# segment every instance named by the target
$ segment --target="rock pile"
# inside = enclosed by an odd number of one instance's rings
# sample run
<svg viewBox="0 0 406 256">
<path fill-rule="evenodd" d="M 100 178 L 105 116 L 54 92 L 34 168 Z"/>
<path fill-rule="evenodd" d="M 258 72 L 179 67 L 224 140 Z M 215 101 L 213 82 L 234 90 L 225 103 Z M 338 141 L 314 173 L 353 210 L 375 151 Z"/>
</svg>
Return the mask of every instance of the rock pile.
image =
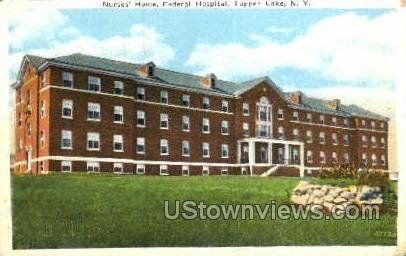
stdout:
<svg viewBox="0 0 406 256">
<path fill-rule="evenodd" d="M 351 204 L 379 204 L 377 205 L 383 204 L 382 193 L 379 187 L 370 187 L 368 186 L 343 188 L 326 185 L 312 185 L 305 181 L 301 181 L 293 190 L 291 197 L 291 201 L 295 204 L 308 205 L 321 205 L 330 212 L 333 206 L 344 209 Z"/>
</svg>

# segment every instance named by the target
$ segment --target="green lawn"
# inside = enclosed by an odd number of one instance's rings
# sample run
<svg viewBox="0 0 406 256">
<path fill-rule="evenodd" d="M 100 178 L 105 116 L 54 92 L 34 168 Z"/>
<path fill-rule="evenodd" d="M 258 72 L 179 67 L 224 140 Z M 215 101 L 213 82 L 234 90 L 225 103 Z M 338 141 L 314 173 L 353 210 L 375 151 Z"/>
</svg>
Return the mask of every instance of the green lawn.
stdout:
<svg viewBox="0 0 406 256">
<path fill-rule="evenodd" d="M 203 201 L 207 204 L 259 203 L 264 204 L 275 200 L 279 203 L 288 202 L 288 193 L 299 182 L 300 178 L 277 177 L 271 178 L 234 176 L 186 177 L 135 176 L 71 174 L 39 176 L 12 176 L 13 210 L 13 245 L 15 249 L 32 248 L 110 247 L 188 246 L 261 246 L 296 245 L 396 245 L 396 215 L 387 213 L 382 215 L 380 220 L 273 220 L 269 218 L 262 220 L 258 219 L 252 220 L 165 220 L 164 215 L 164 200 L 190 200 Z"/>
</svg>

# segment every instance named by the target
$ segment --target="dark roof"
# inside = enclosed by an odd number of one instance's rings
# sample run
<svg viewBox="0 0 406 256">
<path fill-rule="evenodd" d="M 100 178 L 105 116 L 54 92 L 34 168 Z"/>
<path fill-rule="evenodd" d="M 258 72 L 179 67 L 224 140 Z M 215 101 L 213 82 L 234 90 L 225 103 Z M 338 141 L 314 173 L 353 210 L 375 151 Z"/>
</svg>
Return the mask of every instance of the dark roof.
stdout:
<svg viewBox="0 0 406 256">
<path fill-rule="evenodd" d="M 389 119 L 378 114 L 364 109 L 355 105 L 348 105 L 340 104 L 340 107 L 336 110 L 328 106 L 328 101 L 307 96 L 303 94 L 301 104 L 295 104 L 289 101 L 290 92 L 285 92 L 274 83 L 270 78 L 266 76 L 243 82 L 238 83 L 216 79 L 216 86 L 213 88 L 206 88 L 201 85 L 202 76 L 195 75 L 178 72 L 156 67 L 153 77 L 146 77 L 140 76 L 134 71 L 141 65 L 132 63 L 114 60 L 77 53 L 72 55 L 61 56 L 54 58 L 47 58 L 31 55 L 26 55 L 26 58 L 38 68 L 45 63 L 56 64 L 65 64 L 88 68 L 98 69 L 116 73 L 138 79 L 146 80 L 180 87 L 224 94 L 230 96 L 238 96 L 259 84 L 265 82 L 274 88 L 277 93 L 288 102 L 289 105 L 294 108 L 301 108 L 331 114 L 346 116 L 357 116 L 369 118 L 388 120 Z"/>
</svg>

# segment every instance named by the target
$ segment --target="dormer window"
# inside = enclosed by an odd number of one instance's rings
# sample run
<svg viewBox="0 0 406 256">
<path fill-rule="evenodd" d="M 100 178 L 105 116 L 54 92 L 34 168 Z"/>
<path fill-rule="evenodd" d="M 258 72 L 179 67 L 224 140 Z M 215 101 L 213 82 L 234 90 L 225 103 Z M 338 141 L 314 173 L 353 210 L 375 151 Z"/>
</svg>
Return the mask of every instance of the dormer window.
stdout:
<svg viewBox="0 0 406 256">
<path fill-rule="evenodd" d="M 136 71 L 137 74 L 144 77 L 153 77 L 155 74 L 155 64 L 153 62 L 149 62 L 149 63 L 144 64 L 138 67 Z"/>
<path fill-rule="evenodd" d="M 202 86 L 209 89 L 214 88 L 216 85 L 216 80 L 217 80 L 215 75 L 213 73 L 209 73 L 211 74 L 208 74 L 200 80 Z"/>
</svg>

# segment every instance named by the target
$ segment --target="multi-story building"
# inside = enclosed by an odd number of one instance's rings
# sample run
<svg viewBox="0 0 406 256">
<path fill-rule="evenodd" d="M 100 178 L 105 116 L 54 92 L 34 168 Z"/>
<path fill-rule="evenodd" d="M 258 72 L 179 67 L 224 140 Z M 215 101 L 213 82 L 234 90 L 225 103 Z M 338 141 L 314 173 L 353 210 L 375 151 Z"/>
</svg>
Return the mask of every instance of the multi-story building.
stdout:
<svg viewBox="0 0 406 256">
<path fill-rule="evenodd" d="M 44 58 L 30 55 L 24 56 L 18 75 L 18 81 L 12 86 L 15 90 L 15 173 L 45 173 L 49 171 L 76 171 L 174 175 L 257 174 L 288 175 L 313 175 L 322 165 L 327 167 L 342 163 L 388 170 L 388 118 L 366 110 L 355 105 L 344 105 L 338 100 L 325 100 L 309 97 L 300 92 L 284 92 L 268 77 L 237 83 L 220 80 L 213 74 L 199 76 L 181 73 L 156 67 L 152 62 L 140 65 L 79 54 L 52 58 Z"/>
</svg>

